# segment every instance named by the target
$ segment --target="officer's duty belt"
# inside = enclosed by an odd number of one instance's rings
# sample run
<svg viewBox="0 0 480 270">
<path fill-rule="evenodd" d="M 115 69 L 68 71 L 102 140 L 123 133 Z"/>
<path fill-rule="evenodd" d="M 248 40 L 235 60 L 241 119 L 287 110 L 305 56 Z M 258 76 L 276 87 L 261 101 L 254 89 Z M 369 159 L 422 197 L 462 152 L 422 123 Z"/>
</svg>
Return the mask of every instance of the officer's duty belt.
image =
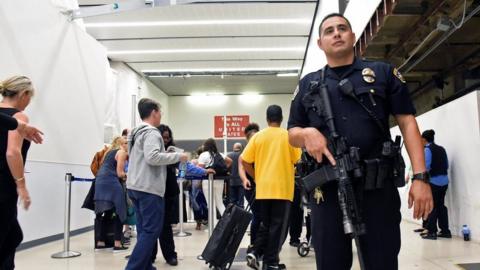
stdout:
<svg viewBox="0 0 480 270">
<path fill-rule="evenodd" d="M 362 167 L 364 186 L 364 190 L 369 190 L 380 189 L 384 187 L 386 179 L 391 178 L 392 174 L 392 166 L 390 161 L 384 159 L 377 158 L 373 159 L 364 160 Z M 307 192 L 311 191 L 317 187 L 322 187 L 325 183 L 339 179 L 339 176 L 336 170 L 334 170 L 332 165 L 328 164 L 318 168 L 314 171 L 303 178 L 304 187 Z M 349 168 L 346 169 L 350 172 Z"/>
</svg>

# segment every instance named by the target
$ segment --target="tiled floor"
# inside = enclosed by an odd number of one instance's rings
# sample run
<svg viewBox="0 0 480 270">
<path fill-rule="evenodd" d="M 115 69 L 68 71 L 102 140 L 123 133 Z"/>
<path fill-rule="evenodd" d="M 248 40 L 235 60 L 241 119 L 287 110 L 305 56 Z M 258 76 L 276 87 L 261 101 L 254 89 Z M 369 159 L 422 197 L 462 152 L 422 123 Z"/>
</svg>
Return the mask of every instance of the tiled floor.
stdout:
<svg viewBox="0 0 480 270">
<path fill-rule="evenodd" d="M 411 231 L 418 226 L 404 221 L 402 225 L 402 247 L 399 259 L 400 269 L 410 270 L 414 269 L 435 270 L 462 269 L 455 264 L 480 262 L 480 243 L 470 242 L 464 242 L 462 238 L 442 239 L 434 241 L 421 239 L 418 235 Z M 123 269 L 126 264 L 124 257 L 131 251 L 113 254 L 107 251 L 94 252 L 92 247 L 93 237 L 93 231 L 71 238 L 71 249 L 83 253 L 80 257 L 68 259 L 51 259 L 52 254 L 62 250 L 63 242 L 59 241 L 18 252 L 16 258 L 17 269 L 22 270 L 52 270 L 63 269 L 67 270 L 82 269 Z M 179 256 L 179 264 L 176 268 L 166 264 L 161 256 L 157 257 L 156 265 L 158 269 L 209 269 L 202 261 L 197 260 L 197 256 L 202 252 L 207 239 L 207 231 L 194 231 L 194 224 L 186 224 L 186 231 L 193 232 L 193 236 L 175 239 Z M 312 252 L 305 258 L 299 257 L 295 248 L 290 247 L 287 242 L 280 255 L 282 262 L 286 264 L 288 269 L 315 269 L 314 253 Z M 237 262 L 232 266 L 231 270 L 248 269 L 244 263 Z M 241 247 L 246 247 L 248 241 L 245 236 Z M 353 269 L 359 269 L 355 256 Z"/>
</svg>

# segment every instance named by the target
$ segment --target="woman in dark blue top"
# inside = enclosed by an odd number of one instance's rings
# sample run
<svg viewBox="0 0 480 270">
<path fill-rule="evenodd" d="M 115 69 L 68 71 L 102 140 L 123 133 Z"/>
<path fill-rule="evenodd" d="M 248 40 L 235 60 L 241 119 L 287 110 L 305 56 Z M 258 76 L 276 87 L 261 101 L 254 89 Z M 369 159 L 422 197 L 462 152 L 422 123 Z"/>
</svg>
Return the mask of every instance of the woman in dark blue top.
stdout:
<svg viewBox="0 0 480 270">
<path fill-rule="evenodd" d="M 125 162 L 127 158 L 127 152 L 126 148 L 127 144 L 125 137 L 117 137 L 113 141 L 109 151 L 105 154 L 103 162 L 96 176 L 95 185 L 95 193 L 94 197 L 96 218 L 102 221 L 101 230 L 105 229 L 108 219 L 113 219 L 114 225 L 114 251 L 128 249 L 121 244 L 122 230 L 122 226 L 126 218 L 126 209 L 127 205 L 125 192 L 120 181 L 126 181 L 126 174 L 124 170 Z M 96 244 L 96 248 L 99 249 L 106 247 L 104 236 L 105 232 L 99 232 L 100 237 Z"/>
<path fill-rule="evenodd" d="M 24 166 L 30 144 L 30 142 L 24 139 L 18 131 L 14 131 L 0 130 L 0 212 L 2 216 L 2 220 L 0 223 L 0 269 L 14 269 L 14 258 L 16 249 L 23 239 L 23 234 L 17 219 L 17 202 L 19 198 L 22 206 L 27 211 L 31 203 L 30 195 L 26 187 L 26 182 L 24 172 Z M 28 117 L 23 111 L 29 104 L 34 92 L 34 88 L 30 79 L 24 76 L 15 76 L 0 82 L 0 92 L 3 98 L 0 104 L 0 113 L 6 114 L 24 122 L 28 123 Z"/>
</svg>

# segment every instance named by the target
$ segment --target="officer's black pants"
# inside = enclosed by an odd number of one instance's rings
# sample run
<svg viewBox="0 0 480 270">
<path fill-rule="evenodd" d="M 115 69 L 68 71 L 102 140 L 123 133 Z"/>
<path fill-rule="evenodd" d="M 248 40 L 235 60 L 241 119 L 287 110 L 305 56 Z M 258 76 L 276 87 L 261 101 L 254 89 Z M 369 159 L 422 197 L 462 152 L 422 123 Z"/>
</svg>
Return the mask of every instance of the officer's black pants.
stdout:
<svg viewBox="0 0 480 270">
<path fill-rule="evenodd" d="M 10 198 L 0 203 L 0 212 L 2 216 L 2 220 L 0 223 L 0 270 L 7 270 L 14 269 L 14 258 L 16 249 L 23 239 L 23 234 L 17 219 L 17 198 Z"/>
<path fill-rule="evenodd" d="M 289 212 L 291 202 L 287 200 L 256 200 L 256 204 L 260 207 L 261 220 L 259 229 L 254 246 L 254 252 L 257 256 L 263 254 L 263 264 L 274 265 L 279 263 L 279 254 L 281 247 L 285 240 L 287 231 Z"/>
<path fill-rule="evenodd" d="M 431 184 L 432 195 L 433 197 L 434 207 L 427 220 L 427 228 L 430 233 L 437 233 L 437 221 L 442 233 L 448 234 L 450 233 L 448 221 L 448 210 L 444 203 L 446 192 L 448 188 L 448 185 L 443 186 L 439 186 Z"/>
<path fill-rule="evenodd" d="M 307 241 L 310 241 L 311 235 L 311 214 L 307 214 L 305 218 L 306 230 L 306 237 Z"/>
<path fill-rule="evenodd" d="M 361 205 L 363 220 L 366 226 L 367 233 L 360 238 L 365 265 L 367 270 L 394 270 L 398 269 L 398 262 L 397 258 L 400 250 L 400 223 L 401 219 L 400 208 L 400 199 L 397 189 L 392 185 L 386 184 L 386 188 L 376 190 L 363 192 L 363 201 Z M 324 202 L 317 203 L 312 199 L 312 240 L 315 251 L 317 270 L 347 270 L 351 269 L 352 263 L 352 241 L 350 237 L 344 233 L 342 221 L 342 216 L 338 202 L 337 185 L 333 183 L 323 188 Z"/>
<path fill-rule="evenodd" d="M 294 193 L 294 197 L 291 208 L 290 217 L 290 225 L 289 229 L 290 239 L 290 243 L 299 243 L 303 225 L 303 216 L 304 212 L 302 208 L 301 207 L 301 189 L 296 187 L 295 186 Z"/>
</svg>

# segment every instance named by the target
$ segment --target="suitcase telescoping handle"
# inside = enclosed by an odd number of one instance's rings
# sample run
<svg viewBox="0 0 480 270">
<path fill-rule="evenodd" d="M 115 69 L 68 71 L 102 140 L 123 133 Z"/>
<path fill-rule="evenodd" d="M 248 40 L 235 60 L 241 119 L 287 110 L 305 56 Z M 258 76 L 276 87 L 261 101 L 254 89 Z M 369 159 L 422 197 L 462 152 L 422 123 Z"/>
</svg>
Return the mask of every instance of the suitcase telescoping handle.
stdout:
<svg viewBox="0 0 480 270">
<path fill-rule="evenodd" d="M 253 186 L 252 191 L 253 196 L 251 196 L 250 200 L 247 200 L 247 204 L 248 203 L 246 208 L 244 209 L 248 212 L 251 212 L 253 215 L 252 208 L 255 203 L 256 193 L 256 188 L 254 187 Z"/>
</svg>

